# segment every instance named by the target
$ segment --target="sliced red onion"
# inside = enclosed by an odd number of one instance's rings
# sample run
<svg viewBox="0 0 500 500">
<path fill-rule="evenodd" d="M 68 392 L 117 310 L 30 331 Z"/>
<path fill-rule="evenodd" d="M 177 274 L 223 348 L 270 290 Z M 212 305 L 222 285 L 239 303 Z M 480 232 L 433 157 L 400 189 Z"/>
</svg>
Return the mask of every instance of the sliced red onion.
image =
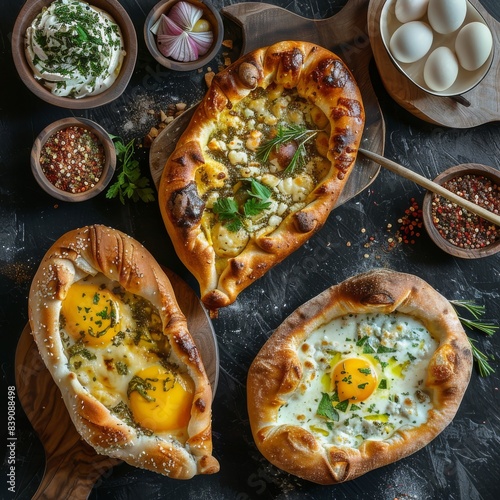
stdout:
<svg viewBox="0 0 500 500">
<path fill-rule="evenodd" d="M 157 36 L 164 35 L 177 36 L 183 33 L 183 29 L 168 17 L 162 13 L 159 26 L 157 33 Z"/>
<path fill-rule="evenodd" d="M 213 41 L 213 34 L 211 30 L 206 32 L 189 32 L 189 36 L 194 42 L 197 45 L 199 54 L 200 56 L 206 54 L 212 45 Z"/>
<path fill-rule="evenodd" d="M 187 31 L 191 31 L 198 20 L 203 16 L 203 10 L 187 2 L 180 1 L 169 10 L 168 17 L 184 30 Z"/>
<path fill-rule="evenodd" d="M 187 2 L 179 2 L 169 11 L 168 15 L 162 15 L 155 25 L 157 26 L 156 33 L 158 49 L 163 56 L 171 58 L 181 62 L 190 62 L 196 60 L 200 56 L 206 54 L 212 45 L 214 36 L 212 31 L 200 32 L 195 32 L 191 31 L 197 22 L 203 16 L 203 11 Z"/>
<path fill-rule="evenodd" d="M 170 57 L 181 62 L 189 62 L 197 60 L 199 56 L 199 51 L 197 43 L 193 40 L 191 38 L 188 33 L 182 32 L 181 34 L 176 36 L 166 35 L 158 35 L 158 48 L 165 57 Z"/>
</svg>

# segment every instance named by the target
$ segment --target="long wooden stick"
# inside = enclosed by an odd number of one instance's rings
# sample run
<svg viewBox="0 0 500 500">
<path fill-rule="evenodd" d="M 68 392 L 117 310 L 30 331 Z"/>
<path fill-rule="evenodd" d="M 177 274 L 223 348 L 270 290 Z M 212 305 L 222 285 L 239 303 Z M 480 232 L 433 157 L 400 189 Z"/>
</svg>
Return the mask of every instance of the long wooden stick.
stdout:
<svg viewBox="0 0 500 500">
<path fill-rule="evenodd" d="M 440 195 L 449 200 L 496 225 L 500 227 L 500 216 L 493 213 L 465 199 L 446 189 L 440 185 L 406 168 L 401 165 L 382 156 L 359 147 L 358 151 L 369 159 L 374 161 L 383 167 L 403 177 L 408 179 L 425 188 L 435 193 Z"/>
</svg>

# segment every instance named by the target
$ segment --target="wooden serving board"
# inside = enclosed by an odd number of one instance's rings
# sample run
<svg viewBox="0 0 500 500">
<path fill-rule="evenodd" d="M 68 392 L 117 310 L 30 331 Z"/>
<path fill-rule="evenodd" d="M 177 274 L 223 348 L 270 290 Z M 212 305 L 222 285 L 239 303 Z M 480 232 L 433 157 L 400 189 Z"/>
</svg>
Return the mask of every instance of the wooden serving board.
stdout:
<svg viewBox="0 0 500 500">
<path fill-rule="evenodd" d="M 415 116 L 431 123 L 448 127 L 461 128 L 468 128 L 495 121 L 500 120 L 500 23 L 493 18 L 481 5 L 479 0 L 470 0 L 484 18 L 492 32 L 494 56 L 490 70 L 484 79 L 474 88 L 462 96 L 471 105 L 467 106 L 452 98 L 435 96 L 425 92 L 406 78 L 392 61 L 383 43 L 380 32 L 380 17 L 384 2 L 380 0 L 370 0 L 368 12 L 368 30 L 374 57 L 383 83 L 387 91 L 398 104 Z"/>
<path fill-rule="evenodd" d="M 28 325 L 26 325 L 19 339 L 15 357 L 16 371 L 16 384 L 18 395 L 24 410 L 44 446 L 46 461 L 44 477 L 32 499 L 41 499 L 70 498 L 76 500 L 87 499 L 96 481 L 113 467 L 121 463 L 121 460 L 97 454 L 94 449 L 83 440 L 75 429 L 57 386 L 41 358 Z M 165 269 L 174 289 L 178 303 L 187 319 L 189 329 L 201 353 L 214 396 L 217 388 L 219 363 L 218 350 L 215 334 L 207 312 L 200 302 L 195 293 L 182 279 L 169 270 Z"/>
<path fill-rule="evenodd" d="M 385 141 L 385 126 L 377 99 L 372 86 L 369 74 L 369 63 L 372 58 L 366 22 L 367 18 L 368 0 L 350 0 L 340 12 L 328 19 L 318 20 L 307 19 L 282 8 L 263 3 L 247 2 L 232 5 L 222 9 L 222 14 L 240 26 L 242 31 L 242 55 L 257 48 L 285 40 L 298 40 L 316 43 L 338 54 L 344 61 L 354 75 L 362 93 L 366 117 L 366 122 L 362 140 L 362 147 L 382 155 Z M 194 108 L 191 108 L 165 128 L 154 141 L 150 153 L 150 169 L 154 182 L 157 187 L 166 161 L 174 149 L 177 141 L 189 122 Z M 366 158 L 359 156 L 347 183 L 336 205 L 341 205 L 365 189 L 374 181 L 380 170 L 379 165 Z"/>
</svg>

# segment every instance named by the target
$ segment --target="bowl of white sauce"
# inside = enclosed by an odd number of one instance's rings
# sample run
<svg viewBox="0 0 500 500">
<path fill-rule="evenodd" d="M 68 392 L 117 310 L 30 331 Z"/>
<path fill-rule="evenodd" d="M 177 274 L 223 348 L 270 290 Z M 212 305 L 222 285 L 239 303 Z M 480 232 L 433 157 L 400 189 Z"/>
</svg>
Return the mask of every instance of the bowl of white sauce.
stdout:
<svg viewBox="0 0 500 500">
<path fill-rule="evenodd" d="M 28 0 L 21 9 L 14 26 L 12 37 L 12 51 L 16 68 L 22 80 L 33 93 L 45 101 L 57 106 L 74 109 L 85 109 L 97 107 L 111 102 L 123 93 L 133 73 L 137 56 L 137 39 L 134 27 L 127 13 L 117 0 Z"/>
</svg>

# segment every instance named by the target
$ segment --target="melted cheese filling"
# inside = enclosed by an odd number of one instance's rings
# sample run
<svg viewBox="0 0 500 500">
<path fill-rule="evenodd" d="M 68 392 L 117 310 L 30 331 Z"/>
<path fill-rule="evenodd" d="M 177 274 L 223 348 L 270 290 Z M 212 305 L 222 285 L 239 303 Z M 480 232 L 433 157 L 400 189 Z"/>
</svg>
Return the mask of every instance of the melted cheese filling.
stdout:
<svg viewBox="0 0 500 500">
<path fill-rule="evenodd" d="M 349 315 L 336 319 L 314 331 L 298 349 L 298 355 L 303 371 L 303 377 L 298 388 L 279 409 L 277 424 L 290 424 L 300 426 L 310 431 L 324 445 L 356 448 L 365 440 L 384 440 L 389 438 L 399 429 L 417 427 L 425 423 L 432 403 L 425 389 L 427 366 L 438 344 L 422 324 L 410 316 L 397 313 L 388 315 L 383 314 Z"/>
<path fill-rule="evenodd" d="M 204 153 L 207 162 L 197 170 L 195 176 L 199 194 L 207 205 L 202 219 L 202 227 L 208 242 L 213 246 L 216 255 L 220 260 L 234 257 L 241 253 L 251 238 L 257 238 L 270 233 L 280 225 L 284 218 L 306 206 L 308 197 L 321 180 L 325 178 L 331 167 L 331 162 L 326 158 L 330 133 L 329 120 L 320 109 L 299 96 L 295 89 L 288 90 L 279 85 L 273 84 L 266 89 L 258 88 L 229 110 L 221 114 L 216 131 L 209 137 Z M 273 154 L 266 162 L 259 161 L 257 149 L 275 136 L 279 127 L 287 127 L 291 125 L 319 131 L 314 138 L 305 143 L 304 155 L 298 166 L 289 173 Z M 270 206 L 256 215 L 244 217 L 242 229 L 231 232 L 212 210 L 217 199 L 230 198 L 236 201 L 240 207 L 248 197 L 249 183 L 244 180 L 254 179 L 271 190 Z"/>
<path fill-rule="evenodd" d="M 190 377 L 169 360 L 170 346 L 163 332 L 161 319 L 155 307 L 148 301 L 126 291 L 116 283 L 110 283 L 102 275 L 74 282 L 62 304 L 60 318 L 60 332 L 68 362 L 69 369 L 75 373 L 82 386 L 113 413 L 140 432 L 166 434 L 184 442 L 187 437 L 186 431 L 193 399 L 194 385 Z"/>
</svg>

